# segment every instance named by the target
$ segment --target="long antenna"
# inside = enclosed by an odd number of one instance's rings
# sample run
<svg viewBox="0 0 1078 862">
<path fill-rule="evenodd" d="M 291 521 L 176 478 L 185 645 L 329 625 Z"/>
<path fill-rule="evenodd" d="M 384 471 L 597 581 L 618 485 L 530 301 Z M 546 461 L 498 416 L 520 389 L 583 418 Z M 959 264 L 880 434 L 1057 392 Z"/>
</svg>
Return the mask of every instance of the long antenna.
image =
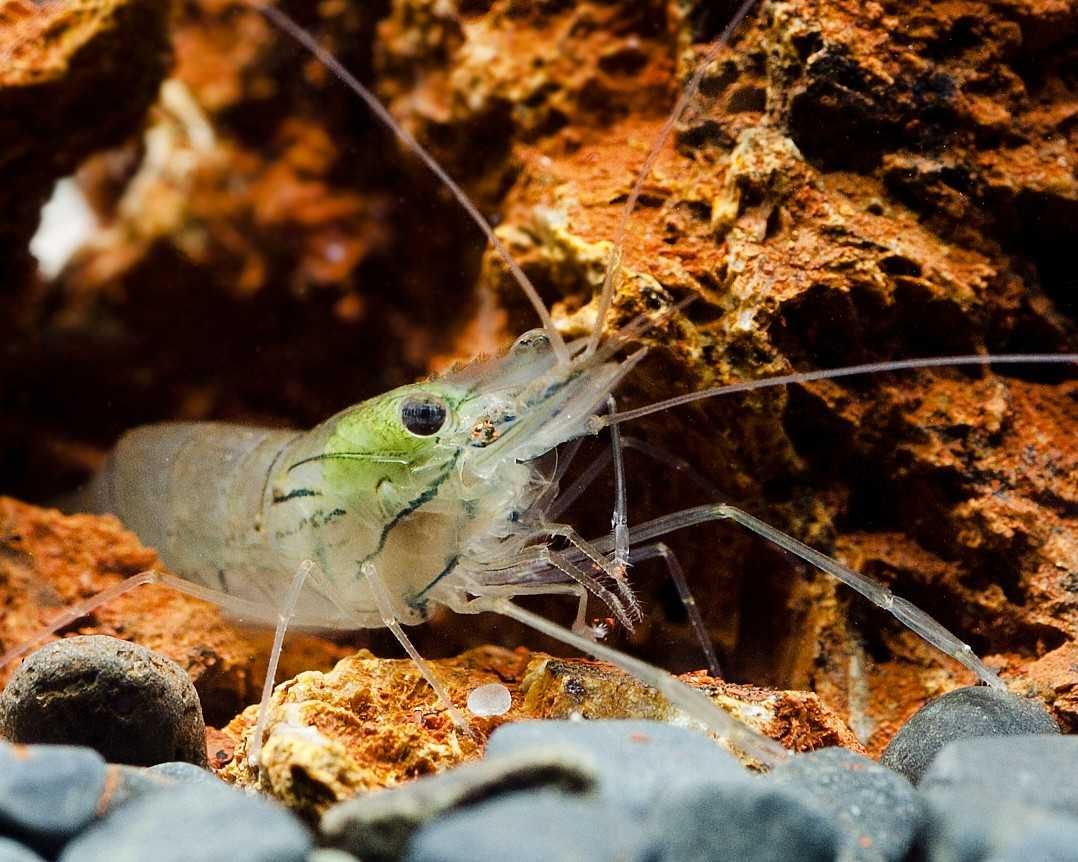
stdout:
<svg viewBox="0 0 1078 862">
<path fill-rule="evenodd" d="M 830 369 L 794 373 L 725 385 L 688 393 L 631 410 L 592 417 L 588 424 L 589 431 L 596 433 L 604 427 L 628 421 L 696 401 L 721 395 L 756 390 L 783 385 L 893 371 L 934 367 L 1003 364 L 1057 364 L 1078 363 L 1078 353 L 1065 354 L 1038 354 L 962 355 L 877 362 Z"/>
<path fill-rule="evenodd" d="M 683 91 L 652 144 L 623 208 L 615 231 L 613 248 L 608 258 L 596 321 L 583 356 L 590 356 L 597 348 L 612 300 L 614 281 L 619 271 L 630 218 L 636 206 L 644 185 L 676 125 L 680 121 L 688 106 L 697 93 L 707 69 L 727 46 L 733 34 L 755 4 L 756 0 L 744 0 L 733 17 L 709 48 L 703 60 L 699 62 L 689 82 Z"/>
<path fill-rule="evenodd" d="M 330 52 L 317 41 L 314 36 L 277 7 L 259 0 L 246 1 L 279 29 L 288 35 L 308 51 L 331 73 L 363 100 L 369 109 L 383 125 L 393 132 L 406 148 L 413 152 L 451 193 L 484 234 L 507 267 L 537 313 L 560 363 L 570 363 L 570 354 L 561 335 L 555 327 L 549 312 L 537 291 L 506 247 L 498 238 L 490 224 L 463 190 L 424 147 L 394 118 L 376 96 L 366 87 Z"/>
</svg>

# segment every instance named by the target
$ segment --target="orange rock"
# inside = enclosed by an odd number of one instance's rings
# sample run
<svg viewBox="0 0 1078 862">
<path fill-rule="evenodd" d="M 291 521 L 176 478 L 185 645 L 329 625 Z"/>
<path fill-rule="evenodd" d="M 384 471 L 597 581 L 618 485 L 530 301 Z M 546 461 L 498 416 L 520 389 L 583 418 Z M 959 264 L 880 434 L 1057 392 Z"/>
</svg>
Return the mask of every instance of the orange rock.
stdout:
<svg viewBox="0 0 1078 862">
<path fill-rule="evenodd" d="M 259 707 L 251 705 L 224 730 L 235 742 L 234 756 L 218 774 L 239 785 L 257 787 L 313 820 L 335 802 L 372 789 L 390 786 L 479 757 L 491 732 L 503 723 L 523 720 L 579 718 L 639 718 L 663 721 L 687 721 L 658 694 L 607 664 L 581 659 L 558 659 L 521 648 L 512 651 L 482 646 L 454 658 L 432 661 L 432 667 L 456 704 L 465 704 L 472 689 L 492 683 L 505 685 L 513 702 L 507 713 L 494 717 L 469 716 L 472 738 L 456 728 L 410 660 L 378 659 L 366 651 L 342 660 L 330 673 L 308 672 L 278 686 L 272 699 L 258 769 L 249 764 L 248 751 Z M 682 679 L 706 692 L 717 704 L 757 730 L 798 751 L 837 744 L 864 751 L 844 722 L 811 693 L 768 690 L 722 683 L 699 673 Z"/>
<path fill-rule="evenodd" d="M 0 594 L 5 612 L 0 617 L 0 652 L 26 642 L 67 605 L 88 598 L 142 570 L 163 569 L 154 551 L 145 548 L 111 516 L 64 515 L 55 510 L 38 508 L 0 496 Z M 64 629 L 61 634 L 104 634 L 131 640 L 171 658 L 188 671 L 199 694 L 208 724 L 223 724 L 260 694 L 272 632 L 244 629 L 226 621 L 214 606 L 164 587 L 151 585 L 138 588 Z M 282 655 L 281 675 L 291 675 L 307 669 L 328 666 L 348 651 L 309 635 L 297 635 Z M 8 680 L 15 664 L 0 669 L 0 683 Z"/>
<path fill-rule="evenodd" d="M 760 6 L 705 77 L 702 96 L 658 161 L 633 220 L 611 326 L 695 295 L 695 303 L 646 334 L 652 353 L 620 394 L 624 405 L 765 374 L 871 360 L 950 353 L 1075 349 L 1074 300 L 1068 294 L 1078 201 L 1073 140 L 1073 2 L 1030 0 L 840 4 L 793 0 Z M 432 362 L 534 324 L 522 298 L 432 180 L 376 132 L 355 101 L 239 0 L 187 3 L 173 20 L 180 113 L 163 102 L 148 122 L 175 165 L 194 164 L 186 185 L 138 158 L 139 145 L 98 157 L 81 178 L 112 232 L 48 289 L 19 283 L 21 329 L 3 382 L 20 396 L 0 422 L 0 473 L 37 500 L 87 468 L 122 429 L 153 418 L 219 418 L 310 425 L 345 405 L 421 375 Z M 1032 685 L 1068 716 L 1074 671 L 1067 652 L 1076 641 L 1075 386 L 1064 369 L 945 370 L 803 386 L 696 404 L 630 430 L 683 455 L 726 496 L 807 542 L 881 578 L 967 639 L 1019 689 Z M 493 217 L 567 333 L 582 333 L 596 315 L 590 301 L 633 176 L 692 64 L 721 25 L 716 4 L 597 2 L 537 4 L 395 0 L 390 4 L 322 3 L 303 20 L 375 89 Z M 730 678 L 816 691 L 876 752 L 908 713 L 969 676 L 823 576 L 795 566 L 757 539 L 726 525 L 672 537 Z M 611 640 L 676 671 L 699 666 L 694 640 L 660 567 L 645 563 L 632 572 L 648 616 L 634 633 Z M 489 614 L 461 623 L 448 615 L 416 634 L 424 652 L 446 655 L 479 643 L 554 647 Z M 707 499 L 693 483 L 630 453 L 630 511 L 633 522 Z M 599 534 L 609 523 L 609 490 L 599 484 L 570 515 Z M 474 275 L 480 268 L 491 331 L 471 335 Z M 64 140 L 86 125 L 65 116 Z M 140 198 L 131 177 L 154 180 Z"/>
<path fill-rule="evenodd" d="M 167 28 L 168 6 L 149 0 L 72 0 L 60 3 L 37 3 L 30 0 L 0 0 L 0 164 L 4 173 L 0 191 L 0 279 L 8 288 L 0 299 L 0 336 L 8 344 L 18 320 L 25 320 L 34 274 L 28 244 L 36 229 L 40 212 L 56 180 L 73 171 L 84 158 L 99 148 L 118 145 L 137 128 L 166 71 L 170 50 Z M 125 58 L 121 64 L 111 60 L 120 54 Z"/>
</svg>

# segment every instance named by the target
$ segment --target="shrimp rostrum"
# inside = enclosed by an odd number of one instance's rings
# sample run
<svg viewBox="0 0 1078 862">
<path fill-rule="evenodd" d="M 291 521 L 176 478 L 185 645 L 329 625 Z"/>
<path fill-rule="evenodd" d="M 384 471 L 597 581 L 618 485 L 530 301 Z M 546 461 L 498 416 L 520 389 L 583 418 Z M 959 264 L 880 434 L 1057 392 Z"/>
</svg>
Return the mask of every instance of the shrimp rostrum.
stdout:
<svg viewBox="0 0 1078 862">
<path fill-rule="evenodd" d="M 742 725 L 701 693 L 665 671 L 605 645 L 586 621 L 589 598 L 599 600 L 627 630 L 641 619 L 641 607 L 627 576 L 630 564 L 655 555 L 666 559 L 697 632 L 704 633 L 680 567 L 660 540 L 672 531 L 710 521 L 730 520 L 847 584 L 992 687 L 1004 685 L 959 637 L 890 589 L 739 509 L 720 500 L 633 525 L 627 521 L 622 450 L 630 444 L 672 471 L 686 466 L 675 455 L 619 436 L 622 423 L 694 400 L 765 387 L 912 368 L 993 363 L 1074 363 L 1075 354 L 964 356 L 882 362 L 750 381 L 697 392 L 620 413 L 611 397 L 647 351 L 633 345 L 654 320 L 637 319 L 611 335 L 605 331 L 628 220 L 654 158 L 731 30 L 718 37 L 651 150 L 625 206 L 590 335 L 565 342 L 533 286 L 465 194 L 354 78 L 308 34 L 274 8 L 255 5 L 315 54 L 341 80 L 353 89 L 454 194 L 500 255 L 539 314 L 542 327 L 522 335 L 503 355 L 481 359 L 433 379 L 401 387 L 340 412 L 306 433 L 213 423 L 172 423 L 135 429 L 124 436 L 83 496 L 83 508 L 114 513 L 159 553 L 174 575 L 145 572 L 68 611 L 49 628 L 54 631 L 138 583 L 162 582 L 214 602 L 242 618 L 275 624 L 277 631 L 251 752 L 257 758 L 269 696 L 285 630 L 290 624 L 319 629 L 389 628 L 459 726 L 468 723 L 412 644 L 402 626 L 423 623 L 439 605 L 461 614 L 496 612 L 620 667 L 663 693 L 672 704 L 765 766 L 785 757 L 782 747 Z M 559 516 L 607 461 L 614 467 L 613 528 L 608 535 L 587 539 Z M 575 622 L 566 628 L 515 603 L 522 595 L 563 595 L 577 602 Z M 563 491 L 578 440 L 602 433 L 610 436 L 610 451 Z M 734 27 L 753 5 L 747 0 L 729 26 Z M 39 639 L 9 652 L 4 662 L 32 647 Z"/>
</svg>

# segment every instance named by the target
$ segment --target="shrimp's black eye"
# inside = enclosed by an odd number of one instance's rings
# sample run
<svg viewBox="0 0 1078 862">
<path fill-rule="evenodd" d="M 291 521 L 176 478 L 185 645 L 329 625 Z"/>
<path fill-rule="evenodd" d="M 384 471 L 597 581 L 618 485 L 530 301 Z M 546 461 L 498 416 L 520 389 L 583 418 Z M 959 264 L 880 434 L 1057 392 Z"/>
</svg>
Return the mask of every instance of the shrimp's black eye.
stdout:
<svg viewBox="0 0 1078 862">
<path fill-rule="evenodd" d="M 438 398 L 431 396 L 414 396 L 408 398 L 402 403 L 400 413 L 402 423 L 406 430 L 415 435 L 424 437 L 433 435 L 440 431 L 446 422 L 447 414 L 446 405 Z"/>
</svg>

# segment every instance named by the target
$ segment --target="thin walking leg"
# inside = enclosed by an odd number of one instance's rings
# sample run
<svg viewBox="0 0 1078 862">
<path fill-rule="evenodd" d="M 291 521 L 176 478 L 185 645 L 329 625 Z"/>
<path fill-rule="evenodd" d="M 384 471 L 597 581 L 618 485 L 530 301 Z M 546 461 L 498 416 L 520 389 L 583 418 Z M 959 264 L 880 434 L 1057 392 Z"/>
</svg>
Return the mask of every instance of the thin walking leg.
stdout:
<svg viewBox="0 0 1078 862">
<path fill-rule="evenodd" d="M 609 451 L 602 451 L 564 492 L 559 494 L 550 504 L 549 509 L 543 513 L 543 517 L 549 519 L 557 519 L 574 503 L 595 480 L 610 461 L 611 455 Z"/>
<path fill-rule="evenodd" d="M 989 686 L 999 689 L 1007 688 L 996 673 L 982 662 L 969 646 L 929 615 L 906 600 L 893 594 L 890 589 L 873 579 L 846 566 L 747 513 L 727 504 L 713 504 L 688 509 L 638 525 L 633 529 L 638 541 L 653 539 L 692 525 L 727 519 L 736 522 L 789 552 L 837 578 L 889 613 L 928 642 L 972 671 Z M 610 550 L 610 540 L 600 540 L 594 544 L 601 550 Z"/>
<path fill-rule="evenodd" d="M 258 766 L 263 742 L 263 734 L 268 715 L 268 710 L 283 645 L 283 640 L 288 627 L 294 617 L 297 603 L 306 579 L 318 565 L 313 561 L 308 560 L 301 563 L 291 583 L 278 615 L 274 638 L 263 685 L 259 708 L 253 739 L 249 747 L 248 758 L 249 765 Z"/>
<path fill-rule="evenodd" d="M 265 609 L 259 604 L 187 581 L 170 574 L 149 570 L 132 576 L 84 600 L 73 604 L 64 609 L 42 629 L 23 642 L 0 655 L 0 667 L 41 646 L 55 633 L 112 601 L 145 584 L 158 584 L 214 604 L 240 619 L 259 620 L 265 618 Z"/>
<path fill-rule="evenodd" d="M 619 580 L 624 580 L 629 563 L 629 552 L 630 542 L 627 511 L 627 497 L 622 444 L 619 425 L 610 426 L 611 452 L 614 469 L 615 493 L 615 502 L 612 517 L 612 526 L 614 545 L 614 567 Z M 608 412 L 615 413 L 618 405 L 614 396 L 608 396 Z"/>
<path fill-rule="evenodd" d="M 763 736 L 736 719 L 712 702 L 706 694 L 687 685 L 663 670 L 605 645 L 588 639 L 500 597 L 480 597 L 469 601 L 459 600 L 450 602 L 450 608 L 462 613 L 494 612 L 513 619 L 579 650 L 617 666 L 645 684 L 659 691 L 671 704 L 728 741 L 743 752 L 768 767 L 774 766 L 788 758 L 788 752 L 774 740 Z"/>
<path fill-rule="evenodd" d="M 634 624 L 642 618 L 642 612 L 638 601 L 627 578 L 606 557 L 594 544 L 585 539 L 572 527 L 566 524 L 544 524 L 541 529 L 550 535 L 566 539 L 569 543 L 586 556 L 591 563 L 611 580 L 618 592 L 620 599 L 617 603 L 619 607 L 624 607 L 630 619 L 627 623 L 622 621 L 630 631 L 634 628 Z M 607 551 L 612 549 L 615 536 L 608 536 Z"/>
<path fill-rule="evenodd" d="M 362 565 L 361 571 L 370 586 L 372 595 L 378 608 L 384 625 L 389 629 L 412 660 L 423 677 L 434 691 L 436 695 L 448 712 L 454 723 L 469 736 L 473 736 L 469 723 L 454 704 L 445 687 L 433 672 L 429 665 L 418 652 L 401 627 L 392 606 L 390 596 L 374 565 L 368 562 Z"/>
<path fill-rule="evenodd" d="M 673 551 L 664 543 L 660 542 L 632 549 L 629 559 L 634 563 L 654 557 L 662 559 L 674 584 L 698 642 L 704 654 L 709 674 L 716 678 L 722 678 L 721 667 L 697 603 L 693 596 L 682 568 Z"/>
</svg>

